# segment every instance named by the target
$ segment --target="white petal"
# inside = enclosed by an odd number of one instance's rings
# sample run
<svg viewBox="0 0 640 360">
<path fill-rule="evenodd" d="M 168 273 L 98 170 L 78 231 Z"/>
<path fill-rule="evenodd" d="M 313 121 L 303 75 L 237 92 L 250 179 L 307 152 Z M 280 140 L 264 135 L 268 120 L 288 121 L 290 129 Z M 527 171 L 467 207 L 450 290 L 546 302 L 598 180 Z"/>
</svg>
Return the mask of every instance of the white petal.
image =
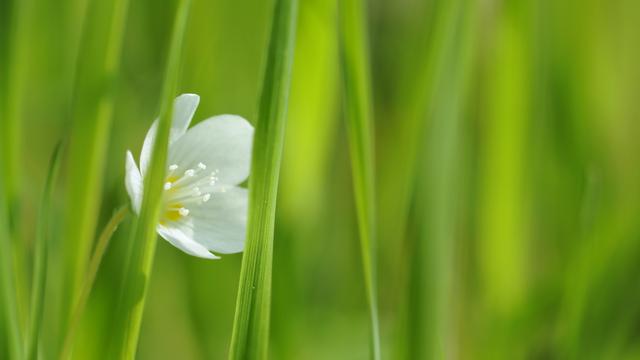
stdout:
<svg viewBox="0 0 640 360">
<path fill-rule="evenodd" d="M 185 225 L 192 227 L 193 239 L 212 251 L 224 254 L 243 252 L 246 235 L 247 211 L 248 205 L 248 193 L 246 189 L 233 186 L 226 188 L 219 188 L 217 192 L 213 193 L 209 201 L 190 207 L 189 220 Z"/>
<path fill-rule="evenodd" d="M 143 182 L 141 174 L 130 151 L 127 151 L 126 155 L 125 168 L 125 186 L 131 201 L 132 206 L 136 214 L 139 214 L 143 192 Z"/>
<path fill-rule="evenodd" d="M 211 253 L 202 245 L 194 241 L 192 237 L 189 235 L 190 229 L 183 226 L 178 223 L 172 223 L 172 226 L 165 226 L 159 225 L 157 228 L 159 235 L 173 245 L 189 255 L 209 259 L 218 259 L 220 258 Z"/>
<path fill-rule="evenodd" d="M 183 168 L 197 169 L 199 163 L 206 165 L 206 171 L 217 171 L 218 182 L 222 184 L 236 185 L 244 181 L 249 175 L 253 137 L 254 130 L 252 125 L 242 117 L 235 115 L 220 115 L 208 119 L 191 128 L 169 148 L 169 163 L 177 164 Z"/>
<path fill-rule="evenodd" d="M 174 100 L 173 114 L 169 139 L 169 145 L 184 135 L 190 124 L 199 102 L 199 96 L 195 94 L 182 94 Z M 151 155 L 156 134 L 157 124 L 158 120 L 156 119 L 148 131 L 144 141 L 140 157 L 140 165 L 143 175 L 146 171 Z"/>
</svg>

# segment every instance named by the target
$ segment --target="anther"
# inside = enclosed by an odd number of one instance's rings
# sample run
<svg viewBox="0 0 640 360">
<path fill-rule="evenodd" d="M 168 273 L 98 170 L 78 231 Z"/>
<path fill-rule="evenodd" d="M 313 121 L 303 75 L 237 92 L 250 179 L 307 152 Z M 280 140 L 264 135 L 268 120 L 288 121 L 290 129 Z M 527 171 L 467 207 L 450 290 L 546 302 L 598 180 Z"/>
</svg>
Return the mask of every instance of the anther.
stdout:
<svg viewBox="0 0 640 360">
<path fill-rule="evenodd" d="M 190 177 L 194 176 L 195 172 L 193 169 L 189 169 L 185 171 L 185 175 Z"/>
<path fill-rule="evenodd" d="M 206 202 L 210 200 L 211 196 L 211 194 L 210 193 L 206 193 L 206 195 L 205 193 L 202 199 L 203 202 Z"/>
<path fill-rule="evenodd" d="M 183 207 L 184 208 L 180 208 L 178 211 L 181 216 L 185 217 L 189 215 L 189 211 L 188 209 Z"/>
<path fill-rule="evenodd" d="M 169 166 L 169 170 L 172 171 L 174 171 L 178 169 L 178 165 L 174 164 L 173 164 Z"/>
<path fill-rule="evenodd" d="M 206 165 L 201 162 L 199 162 L 197 166 L 202 170 L 205 170 L 206 169 Z"/>
<path fill-rule="evenodd" d="M 172 188 L 172 183 L 170 182 L 166 182 L 164 185 L 164 190 L 168 190 Z"/>
</svg>

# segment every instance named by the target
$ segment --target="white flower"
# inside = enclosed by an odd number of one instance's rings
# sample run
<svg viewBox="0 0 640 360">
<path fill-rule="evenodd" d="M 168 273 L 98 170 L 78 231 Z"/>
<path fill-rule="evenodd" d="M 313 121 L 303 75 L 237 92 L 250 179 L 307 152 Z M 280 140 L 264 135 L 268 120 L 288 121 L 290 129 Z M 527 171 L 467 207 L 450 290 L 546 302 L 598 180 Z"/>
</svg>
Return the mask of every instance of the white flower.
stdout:
<svg viewBox="0 0 640 360">
<path fill-rule="evenodd" d="M 243 251 L 245 238 L 248 198 L 246 189 L 238 187 L 249 175 L 253 130 L 253 125 L 238 115 L 220 115 L 207 119 L 187 130 L 199 102 L 199 96 L 192 94 L 183 94 L 175 99 L 168 151 L 168 161 L 159 223 L 157 229 L 158 234 L 173 245 L 190 255 L 212 259 L 218 258 L 209 251 L 225 254 Z M 131 152 L 127 151 L 125 185 L 135 212 L 139 214 L 142 200 L 144 177 L 149 164 L 155 138 L 157 119 L 147 133 L 140 156 L 140 171 L 137 166 Z"/>
</svg>

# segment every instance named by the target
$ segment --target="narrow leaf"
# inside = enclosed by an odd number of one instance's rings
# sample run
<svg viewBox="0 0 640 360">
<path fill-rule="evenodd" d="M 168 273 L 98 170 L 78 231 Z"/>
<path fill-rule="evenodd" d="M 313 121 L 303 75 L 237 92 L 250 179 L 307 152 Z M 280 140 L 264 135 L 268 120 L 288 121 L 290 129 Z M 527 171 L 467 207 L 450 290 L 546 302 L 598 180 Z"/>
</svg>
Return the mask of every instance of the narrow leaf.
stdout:
<svg viewBox="0 0 640 360">
<path fill-rule="evenodd" d="M 130 359 L 135 357 L 148 285 L 151 273 L 157 238 L 156 231 L 159 216 L 166 165 L 168 143 L 173 103 L 178 83 L 181 56 L 191 2 L 191 0 L 181 0 L 178 4 L 166 66 L 164 83 L 161 95 L 160 112 L 153 152 L 149 169 L 145 177 L 144 192 L 140 215 L 134 226 L 133 236 L 130 240 L 133 246 L 124 280 L 122 301 L 120 305 L 120 317 L 123 322 L 119 333 L 116 334 L 114 351 L 118 351 L 116 357 Z"/>
<path fill-rule="evenodd" d="M 381 355 L 377 299 L 376 250 L 376 227 L 374 163 L 373 117 L 372 110 L 370 70 L 364 5 L 363 0 L 341 0 L 339 10 L 340 50 L 345 97 L 345 107 L 351 157 L 353 182 L 361 247 L 361 253 L 366 294 L 369 307 L 371 359 L 380 359 Z"/>
<path fill-rule="evenodd" d="M 60 165 L 60 159 L 62 143 L 59 143 L 56 147 L 52 156 L 48 173 L 44 192 L 39 211 L 39 218 L 34 249 L 33 279 L 32 284 L 30 318 L 26 350 L 26 359 L 30 360 L 38 358 L 38 342 L 41 331 L 46 286 L 47 282 L 47 269 L 49 246 L 48 244 L 51 238 L 52 202 L 53 189 L 58 177 Z"/>
<path fill-rule="evenodd" d="M 273 243 L 276 201 L 282 152 L 294 49 L 298 0 L 276 0 L 270 38 L 265 71 L 256 127 L 250 180 L 249 215 L 245 253 L 243 257 L 234 324 L 229 356 L 230 359 L 262 359 L 267 358 L 269 335 Z"/>
<path fill-rule="evenodd" d="M 65 247 L 64 258 L 65 281 L 64 290 L 66 296 L 64 300 L 62 318 L 67 319 L 73 300 L 77 296 L 88 261 L 100 208 L 105 165 L 115 104 L 115 87 L 118 74 L 129 0 L 117 0 L 111 1 L 89 0 L 78 58 L 73 98 L 70 127 L 68 191 L 63 242 Z"/>
<path fill-rule="evenodd" d="M 0 187 L 0 288 L 4 315 L 2 317 L 6 323 L 1 326 L 7 333 L 2 335 L 7 337 L 8 341 L 9 353 L 12 359 L 19 359 L 22 350 L 21 337 L 21 330 L 19 325 L 17 305 L 17 294 L 14 277 L 13 244 L 9 231 L 8 208 L 8 204 L 6 195 L 3 187 Z M 0 169 L 0 186 L 4 185 L 3 176 L 4 169 Z"/>
</svg>

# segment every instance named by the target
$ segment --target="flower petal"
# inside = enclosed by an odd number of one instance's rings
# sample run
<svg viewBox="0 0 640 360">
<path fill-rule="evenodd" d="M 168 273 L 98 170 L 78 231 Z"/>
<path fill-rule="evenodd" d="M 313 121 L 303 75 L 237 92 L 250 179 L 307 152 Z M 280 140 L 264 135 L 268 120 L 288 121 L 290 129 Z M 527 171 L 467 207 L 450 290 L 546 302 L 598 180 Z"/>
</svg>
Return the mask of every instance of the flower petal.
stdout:
<svg viewBox="0 0 640 360">
<path fill-rule="evenodd" d="M 234 186 L 228 187 L 217 187 L 217 191 L 213 193 L 209 201 L 196 206 L 190 207 L 189 222 L 186 222 L 186 226 L 191 226 L 194 240 L 208 249 L 215 252 L 225 254 L 235 253 L 243 251 L 246 237 L 247 210 L 248 206 L 248 193 L 247 189 Z"/>
<path fill-rule="evenodd" d="M 173 143 L 183 135 L 185 134 L 191 122 L 193 116 L 199 103 L 199 96 L 195 94 L 182 94 L 175 99 L 174 103 L 172 121 L 169 139 L 169 144 Z M 144 141 L 140 157 L 140 166 L 143 175 L 145 173 L 149 163 L 157 130 L 157 124 L 158 120 L 155 120 L 148 131 Z"/>
<path fill-rule="evenodd" d="M 236 185 L 244 181 L 249 176 L 252 143 L 254 130 L 252 125 L 242 117 L 235 115 L 219 115 L 206 120 L 189 129 L 186 133 L 170 146 L 169 153 L 169 163 L 178 165 L 183 169 L 196 169 L 199 163 L 206 165 L 208 172 L 217 170 L 218 184 Z"/>
<path fill-rule="evenodd" d="M 130 151 L 127 151 L 125 165 L 125 186 L 131 201 L 132 206 L 136 214 L 139 214 L 143 192 L 143 182 L 141 174 Z"/>
<path fill-rule="evenodd" d="M 192 239 L 189 235 L 190 229 L 185 227 L 179 223 L 173 223 L 171 227 L 159 225 L 157 228 L 159 235 L 170 243 L 184 252 L 190 255 L 202 258 L 211 259 L 219 259 L 219 257 L 211 253 L 203 246 Z"/>
</svg>

